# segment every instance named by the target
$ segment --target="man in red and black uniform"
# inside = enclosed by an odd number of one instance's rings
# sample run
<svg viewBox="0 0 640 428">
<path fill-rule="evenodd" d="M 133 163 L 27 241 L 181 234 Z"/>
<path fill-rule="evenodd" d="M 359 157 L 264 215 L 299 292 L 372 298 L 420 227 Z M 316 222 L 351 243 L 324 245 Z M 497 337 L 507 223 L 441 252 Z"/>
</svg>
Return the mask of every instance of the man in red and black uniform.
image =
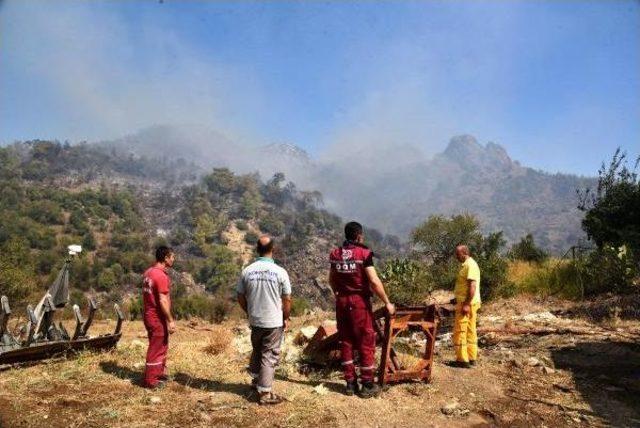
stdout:
<svg viewBox="0 0 640 428">
<path fill-rule="evenodd" d="M 371 301 L 373 293 L 382 300 L 390 314 L 395 313 L 395 307 L 389 300 L 373 264 L 373 252 L 363 245 L 364 235 L 362 226 L 356 222 L 348 222 L 345 227 L 345 241 L 342 246 L 334 249 L 329 256 L 331 265 L 329 281 L 336 298 L 336 314 L 338 333 L 341 344 L 342 365 L 346 382 L 346 395 L 358 393 L 365 399 L 379 394 L 379 386 L 374 383 L 375 355 L 375 334 Z M 359 356 L 361 388 L 358 388 L 354 359 L 354 351 L 357 351 Z"/>
<path fill-rule="evenodd" d="M 176 329 L 175 322 L 171 314 L 170 289 L 170 279 L 167 273 L 167 269 L 172 267 L 175 259 L 174 250 L 165 246 L 161 246 L 156 249 L 156 263 L 144 272 L 143 279 L 144 324 L 148 333 L 149 345 L 147 352 L 144 379 L 144 385 L 149 388 L 162 388 L 167 380 L 166 373 L 166 360 L 168 348 L 168 338 Z"/>
</svg>

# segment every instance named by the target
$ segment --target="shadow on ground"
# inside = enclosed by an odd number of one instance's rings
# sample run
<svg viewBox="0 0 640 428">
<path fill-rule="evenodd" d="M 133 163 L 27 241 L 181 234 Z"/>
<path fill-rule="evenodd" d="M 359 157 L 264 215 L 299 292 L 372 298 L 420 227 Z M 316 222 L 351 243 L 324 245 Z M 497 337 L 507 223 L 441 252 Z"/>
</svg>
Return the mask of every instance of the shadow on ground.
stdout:
<svg viewBox="0 0 640 428">
<path fill-rule="evenodd" d="M 101 370 L 105 373 L 110 374 L 124 380 L 127 380 L 134 385 L 142 387 L 142 377 L 143 373 L 136 371 L 130 369 L 130 368 L 118 365 L 115 361 L 104 361 L 99 363 Z"/>
<path fill-rule="evenodd" d="M 227 383 L 195 377 L 185 373 L 180 372 L 173 375 L 173 381 L 183 386 L 195 389 L 204 390 L 210 392 L 223 392 L 232 393 L 247 399 L 251 398 L 255 395 L 250 385 L 242 383 Z"/>
<path fill-rule="evenodd" d="M 186 373 L 180 372 L 172 376 L 172 381 L 185 387 L 212 392 L 223 392 L 232 393 L 247 399 L 251 399 L 255 395 L 249 384 L 227 383 L 192 376 Z M 100 362 L 101 371 L 113 375 L 121 379 L 128 380 L 135 386 L 143 387 L 143 373 L 120 365 L 113 361 Z"/>
<path fill-rule="evenodd" d="M 610 424 L 616 426 L 640 426 L 640 367 L 640 345 L 632 343 L 618 342 L 585 342 L 552 351 L 552 357 L 556 368 L 571 371 L 578 391 L 589 403 L 596 414 Z"/>
<path fill-rule="evenodd" d="M 319 380 L 315 381 L 311 380 L 301 380 L 293 379 L 277 374 L 276 373 L 275 379 L 281 381 L 299 384 L 302 385 L 309 386 L 310 388 L 314 388 L 320 384 L 322 384 L 329 390 L 333 392 L 340 393 L 344 393 L 345 389 L 344 383 L 340 382 L 333 382 L 325 380 Z"/>
</svg>

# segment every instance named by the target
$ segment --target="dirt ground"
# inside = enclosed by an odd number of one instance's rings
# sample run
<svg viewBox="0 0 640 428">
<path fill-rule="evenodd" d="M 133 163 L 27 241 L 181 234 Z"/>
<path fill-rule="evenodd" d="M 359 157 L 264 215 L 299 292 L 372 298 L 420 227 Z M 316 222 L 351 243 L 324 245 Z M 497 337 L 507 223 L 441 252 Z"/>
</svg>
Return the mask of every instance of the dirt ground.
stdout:
<svg viewBox="0 0 640 428">
<path fill-rule="evenodd" d="M 219 327 L 199 321 L 180 321 L 177 334 L 171 337 L 169 361 L 172 380 L 164 390 L 150 391 L 139 387 L 146 345 L 142 322 L 126 322 L 123 337 L 116 350 L 99 354 L 86 352 L 69 359 L 60 359 L 23 367 L 0 368 L 0 427 L 49 426 L 53 427 L 242 426 L 410 426 L 414 427 L 463 426 L 555 427 L 562 426 L 640 426 L 640 321 L 608 319 L 595 323 L 582 318 L 567 318 L 570 304 L 519 299 L 486 305 L 480 315 L 481 356 L 479 366 L 473 369 L 452 368 L 444 364 L 454 356 L 445 326 L 438 344 L 432 382 L 426 383 L 410 382 L 391 386 L 379 397 L 366 400 L 343 395 L 340 374 L 326 370 L 305 375 L 299 373 L 298 349 L 292 340 L 302 326 L 315 325 L 331 314 L 318 313 L 295 319 L 285 342 L 283 359 L 275 385 L 275 391 L 289 400 L 276 407 L 259 406 L 248 384 L 249 379 L 245 371 L 249 349 L 245 323 L 236 321 L 225 322 L 222 327 L 232 332 L 232 339 L 218 356 L 204 351 Z M 109 322 L 99 322 L 93 334 L 111 329 Z"/>
</svg>

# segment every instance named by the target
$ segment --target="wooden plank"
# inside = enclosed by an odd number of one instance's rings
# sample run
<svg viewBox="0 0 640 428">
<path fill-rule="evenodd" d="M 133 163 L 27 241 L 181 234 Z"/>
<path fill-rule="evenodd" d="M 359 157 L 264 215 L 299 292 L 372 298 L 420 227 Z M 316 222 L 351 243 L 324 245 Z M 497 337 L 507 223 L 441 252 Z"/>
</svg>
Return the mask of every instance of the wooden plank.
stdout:
<svg viewBox="0 0 640 428">
<path fill-rule="evenodd" d="M 383 387 L 386 383 L 387 377 L 388 375 L 387 370 L 389 366 L 390 354 L 391 350 L 392 332 L 392 317 L 387 314 L 385 317 L 385 322 L 384 339 L 382 347 L 381 361 L 379 369 L 379 384 Z"/>
</svg>

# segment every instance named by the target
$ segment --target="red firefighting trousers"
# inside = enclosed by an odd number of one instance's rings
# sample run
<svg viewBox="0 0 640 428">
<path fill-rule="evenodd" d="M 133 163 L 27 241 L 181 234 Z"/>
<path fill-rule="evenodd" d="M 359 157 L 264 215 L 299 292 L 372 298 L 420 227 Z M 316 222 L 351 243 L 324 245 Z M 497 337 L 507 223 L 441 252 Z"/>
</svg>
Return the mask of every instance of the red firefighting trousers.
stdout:
<svg viewBox="0 0 640 428">
<path fill-rule="evenodd" d="M 340 341 L 343 371 L 345 380 L 352 381 L 356 379 L 356 374 L 354 362 L 354 350 L 358 352 L 360 368 L 360 382 L 373 382 L 375 362 L 374 358 L 375 348 L 375 335 L 372 310 L 369 298 L 359 294 L 336 296 L 336 313 L 338 333 Z"/>
<path fill-rule="evenodd" d="M 161 377 L 166 374 L 166 360 L 167 356 L 169 335 L 166 324 L 163 321 L 155 319 L 145 319 L 144 323 L 148 334 L 149 344 L 146 356 L 146 362 L 144 378 L 144 386 L 151 387 L 157 385 Z"/>
</svg>

